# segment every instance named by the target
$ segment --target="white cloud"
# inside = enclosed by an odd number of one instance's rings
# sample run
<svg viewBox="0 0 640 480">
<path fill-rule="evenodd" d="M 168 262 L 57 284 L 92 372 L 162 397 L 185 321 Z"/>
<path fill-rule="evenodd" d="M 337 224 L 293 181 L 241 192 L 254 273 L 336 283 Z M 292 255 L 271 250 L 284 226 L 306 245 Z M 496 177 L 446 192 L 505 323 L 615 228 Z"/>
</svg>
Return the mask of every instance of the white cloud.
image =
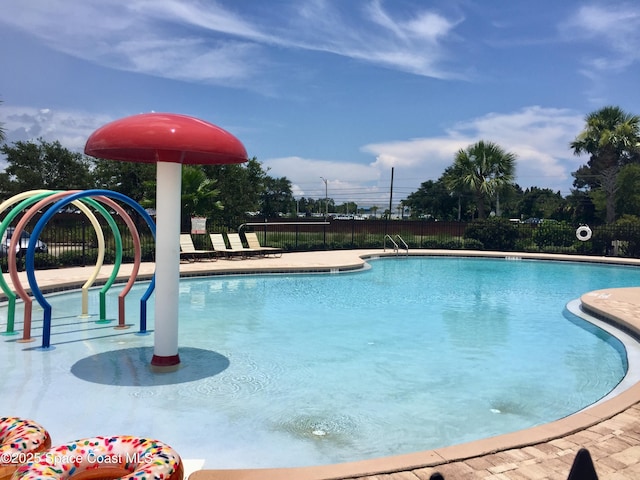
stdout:
<svg viewBox="0 0 640 480">
<path fill-rule="evenodd" d="M 293 157 L 272 158 L 263 161 L 264 167 L 269 169 L 269 175 L 276 177 L 286 177 L 293 182 L 293 192 L 295 197 L 323 198 L 325 193 L 325 186 L 323 178 L 327 180 L 327 188 L 330 197 L 335 199 L 337 203 L 350 200 L 349 195 L 362 198 L 377 195 L 377 183 L 381 177 L 378 169 L 370 165 L 356 163 Z"/>
<path fill-rule="evenodd" d="M 369 145 L 364 148 L 377 156 L 374 165 L 388 168 L 393 165 L 410 169 L 416 175 L 422 174 L 423 180 L 430 179 L 435 180 L 440 177 L 446 167 L 452 164 L 456 152 L 482 139 L 496 143 L 506 150 L 515 153 L 518 157 L 516 169 L 517 182 L 524 188 L 536 186 L 562 190 L 566 195 L 571 184 L 571 172 L 576 170 L 585 160 L 574 156 L 568 145 L 583 127 L 583 116 L 567 110 L 547 108 L 532 106 L 515 112 L 501 114 L 493 113 L 455 125 L 443 137 L 414 139 L 381 144 Z"/>
<path fill-rule="evenodd" d="M 313 32 L 314 38 L 307 48 L 327 51 L 340 55 L 354 58 L 386 67 L 420 75 L 438 78 L 449 78 L 458 77 L 457 73 L 445 71 L 440 65 L 446 55 L 444 44 L 460 20 L 451 20 L 435 11 L 427 10 L 413 11 L 404 18 L 394 18 L 390 12 L 384 8 L 379 0 L 370 1 L 365 11 L 370 22 L 357 21 L 338 15 L 333 9 L 330 16 L 331 23 L 320 24 L 322 28 L 315 28 L 318 24 L 317 20 L 304 26 L 305 30 Z M 329 8 L 324 4 L 325 11 Z"/>
<path fill-rule="evenodd" d="M 547 187 L 567 194 L 572 182 L 571 172 L 575 171 L 586 159 L 574 156 L 569 144 L 584 127 L 584 116 L 565 109 L 545 108 L 534 106 L 509 114 L 490 114 L 466 124 L 460 124 L 458 128 L 474 131 L 477 139 L 488 139 L 497 143 L 518 155 L 516 171 L 518 181 L 523 188 L 532 186 Z"/>
<path fill-rule="evenodd" d="M 584 60 L 587 65 L 596 70 L 604 72 L 623 69 L 640 60 L 640 8 L 635 4 L 623 4 L 602 6 L 598 5 L 583 5 L 567 21 L 560 25 L 562 33 L 569 39 L 582 40 L 593 40 L 597 46 L 591 52 L 600 52 L 599 54 L 591 53 Z"/>
<path fill-rule="evenodd" d="M 459 21 L 448 19 L 435 11 L 418 10 L 396 19 L 376 0 L 370 2 L 367 12 L 346 8 L 343 3 L 311 0 L 281 5 L 276 10 L 266 8 L 258 15 L 244 14 L 239 8 L 232 10 L 215 1 L 203 2 L 180 0 L 125 0 L 69 2 L 62 0 L 34 1 L 27 8 L 21 2 L 10 2 L 4 6 L 0 22 L 20 29 L 41 40 L 49 47 L 73 56 L 111 68 L 181 80 L 238 87 L 255 88 L 256 79 L 271 65 L 268 48 L 273 47 L 326 52 L 416 74 L 441 78 L 454 77 L 453 73 L 443 71 L 439 64 L 445 58 L 443 44 Z"/>
<path fill-rule="evenodd" d="M 213 46 L 197 39 L 171 39 L 153 38 L 143 39 L 139 38 L 134 40 L 121 42 L 116 48 L 128 61 L 131 70 L 162 77 L 191 82 L 199 82 L 212 83 L 248 79 L 256 72 L 256 68 L 262 62 L 252 59 L 258 57 L 257 52 L 259 47 L 245 43 L 228 41 L 217 44 Z"/>
<path fill-rule="evenodd" d="M 116 69 L 193 82 L 241 85 L 240 80 L 248 80 L 255 75 L 257 66 L 264 63 L 261 46 L 251 40 L 261 38 L 261 34 L 240 19 L 239 15 L 230 12 L 211 2 L 204 4 L 168 0 L 155 2 L 137 1 L 126 2 L 122 1 L 104 2 L 93 0 L 78 2 L 68 2 L 61 0 L 52 0 L 25 8 L 24 4 L 11 3 L 5 6 L 0 23 L 6 23 L 22 30 L 43 41 L 48 47 L 96 64 Z M 87 19 L 100 19 L 98 24 Z M 214 36 L 215 32 L 224 36 Z"/>
<path fill-rule="evenodd" d="M 49 142 L 58 141 L 65 147 L 73 151 L 82 152 L 86 142 L 91 133 L 104 124 L 114 120 L 106 115 L 98 115 L 75 111 L 61 111 L 45 108 L 39 109 L 32 107 L 11 106 L 3 104 L 0 113 L 8 144 L 20 141 L 35 141 L 40 138 Z"/>
<path fill-rule="evenodd" d="M 585 93 L 590 104 L 596 107 L 601 107 L 611 93 L 607 79 L 612 76 L 617 76 L 640 62 L 640 9 L 637 4 L 629 2 L 614 3 L 605 5 L 590 4 L 581 6 L 565 21 L 560 23 L 558 27 L 561 37 L 567 42 L 580 45 L 580 52 L 575 59 L 581 63 L 578 72 L 590 81 Z"/>
<path fill-rule="evenodd" d="M 383 205 L 388 202 L 390 170 L 395 169 L 395 198 L 399 200 L 416 190 L 423 181 L 439 179 L 445 169 L 452 164 L 456 152 L 481 139 L 494 142 L 517 155 L 516 180 L 524 188 L 535 186 L 561 191 L 563 195 L 568 194 L 572 181 L 571 173 L 587 160 L 573 155 L 568 145 L 583 128 L 583 115 L 567 110 L 533 106 L 509 113 L 493 113 L 454 125 L 441 136 L 428 137 L 367 144 L 360 149 L 373 157 L 369 163 L 288 156 L 261 160 L 272 177 L 287 177 L 293 184 L 295 197 L 324 198 L 324 182 L 321 177 L 327 179 L 328 195 L 339 203 L 352 200 L 361 205 Z M 9 143 L 19 140 L 34 140 L 41 137 L 48 141 L 59 140 L 63 146 L 75 151 L 82 151 L 89 135 L 96 129 L 114 119 L 105 116 L 73 111 L 60 111 L 3 105 L 0 112 Z"/>
<path fill-rule="evenodd" d="M 154 17 L 164 22 L 169 19 L 182 24 L 201 27 L 205 30 L 213 31 L 260 41 L 269 41 L 270 36 L 263 33 L 248 22 L 241 15 L 224 8 L 219 2 L 211 1 L 206 4 L 181 0 L 140 0 L 128 2 L 130 9 L 142 17 Z"/>
<path fill-rule="evenodd" d="M 264 161 L 275 176 L 285 176 L 298 186 L 298 194 L 318 198 L 324 196 L 322 182 L 319 177 L 324 176 L 331 179 L 332 199 L 338 194 L 338 180 L 345 182 L 343 192 L 352 191 L 354 198 L 358 198 L 356 187 L 365 190 L 371 203 L 384 204 L 383 198 L 388 198 L 390 170 L 393 166 L 395 174 L 395 197 L 399 200 L 418 188 L 421 183 L 428 180 L 437 180 L 448 166 L 452 164 L 456 152 L 482 139 L 496 143 L 506 150 L 517 154 L 516 180 L 523 189 L 533 186 L 560 191 L 564 196 L 570 192 L 572 181 L 571 173 L 584 163 L 585 159 L 573 155 L 568 145 L 583 128 L 583 115 L 567 110 L 531 106 L 512 113 L 493 113 L 464 122 L 455 125 L 441 136 L 410 139 L 368 144 L 361 147 L 362 151 L 372 154 L 376 158 L 368 164 L 288 157 Z"/>
</svg>

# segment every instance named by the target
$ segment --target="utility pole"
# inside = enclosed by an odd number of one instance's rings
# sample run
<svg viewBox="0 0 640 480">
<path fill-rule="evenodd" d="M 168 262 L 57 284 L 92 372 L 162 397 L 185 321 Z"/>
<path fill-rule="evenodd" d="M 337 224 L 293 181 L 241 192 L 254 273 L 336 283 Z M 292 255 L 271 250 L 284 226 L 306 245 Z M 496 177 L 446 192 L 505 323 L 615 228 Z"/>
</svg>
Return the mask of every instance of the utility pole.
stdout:
<svg viewBox="0 0 640 480">
<path fill-rule="evenodd" d="M 321 176 L 320 178 L 322 179 L 325 185 L 325 220 L 328 215 L 328 183 L 327 179 Z"/>
<path fill-rule="evenodd" d="M 392 211 L 392 205 L 393 189 L 394 169 L 394 167 L 392 167 L 391 172 L 391 180 L 390 191 L 389 210 L 389 219 L 391 219 Z"/>
</svg>

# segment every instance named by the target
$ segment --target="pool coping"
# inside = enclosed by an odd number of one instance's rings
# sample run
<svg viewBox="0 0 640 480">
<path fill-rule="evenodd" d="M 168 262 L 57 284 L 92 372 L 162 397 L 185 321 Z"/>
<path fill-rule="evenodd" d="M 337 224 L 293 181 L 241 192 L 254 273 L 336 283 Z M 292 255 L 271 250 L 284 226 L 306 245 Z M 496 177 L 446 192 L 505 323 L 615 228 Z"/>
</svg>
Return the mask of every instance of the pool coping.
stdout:
<svg viewBox="0 0 640 480">
<path fill-rule="evenodd" d="M 334 480 L 408 471 L 439 466 L 509 450 L 522 448 L 558 439 L 586 429 L 611 418 L 640 403 L 640 381 L 618 395 L 577 413 L 556 421 L 528 429 L 470 442 L 425 451 L 346 463 L 303 467 L 242 469 L 205 469 L 192 472 L 188 480 L 241 479 L 245 480 L 262 479 Z M 267 273 L 338 273 L 364 268 L 368 260 L 389 256 L 402 256 L 406 254 L 380 249 L 285 253 L 281 258 L 205 261 L 181 264 L 181 276 L 191 276 Z M 602 319 L 640 339 L 640 287 L 606 289 L 588 292 L 579 297 L 584 310 Z M 640 259 L 635 259 L 513 252 L 420 249 L 409 251 L 408 256 L 494 257 L 517 261 L 525 259 L 582 262 L 640 266 Z M 86 279 L 89 267 L 77 269 L 66 269 L 38 271 L 38 285 L 44 293 L 80 288 Z M 137 279 L 150 279 L 155 267 L 152 263 L 142 265 Z M 118 277 L 119 282 L 129 279 L 131 267 L 124 264 Z M 103 267 L 96 283 L 104 282 L 110 272 L 109 267 Z M 26 285 L 25 274 L 21 272 L 21 282 Z"/>
</svg>

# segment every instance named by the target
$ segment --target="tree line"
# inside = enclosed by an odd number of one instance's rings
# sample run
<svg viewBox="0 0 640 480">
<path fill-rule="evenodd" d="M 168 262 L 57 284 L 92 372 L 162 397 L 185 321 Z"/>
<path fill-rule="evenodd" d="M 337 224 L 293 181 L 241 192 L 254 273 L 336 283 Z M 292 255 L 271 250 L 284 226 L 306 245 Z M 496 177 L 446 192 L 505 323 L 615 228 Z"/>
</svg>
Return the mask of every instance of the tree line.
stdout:
<svg viewBox="0 0 640 480">
<path fill-rule="evenodd" d="M 508 218 L 540 218 L 577 223 L 613 223 L 619 216 L 640 216 L 640 116 L 630 114 L 615 106 L 608 106 L 586 115 L 584 128 L 568 146 L 575 155 L 589 154 L 589 161 L 571 174 L 574 178 L 571 194 L 566 197 L 550 189 L 533 187 L 524 190 L 513 181 L 516 156 L 491 142 L 480 141 L 456 153 L 453 163 L 437 181 L 426 181 L 403 202 L 410 209 L 413 215 L 445 220 L 485 218 L 488 212 Z"/>
<path fill-rule="evenodd" d="M 108 189 L 128 196 L 146 208 L 154 209 L 156 196 L 156 168 L 154 164 L 136 163 L 97 159 L 66 149 L 58 141 L 48 142 L 42 139 L 35 141 L 22 141 L 1 145 L 0 152 L 6 156 L 7 165 L 4 172 L 0 173 L 0 196 L 7 198 L 21 192 L 37 189 L 66 190 Z M 182 165 L 182 227 L 188 229 L 191 216 L 215 219 L 216 223 L 234 227 L 245 220 L 247 212 L 260 211 L 268 215 L 275 215 L 293 202 L 291 183 L 288 179 L 271 177 L 255 157 L 244 164 L 216 165 Z"/>
<path fill-rule="evenodd" d="M 417 190 L 401 201 L 399 209 L 404 218 L 405 208 L 411 218 L 466 221 L 494 216 L 525 219 L 540 218 L 577 223 L 610 223 L 624 215 L 640 216 L 640 117 L 625 112 L 618 107 L 610 106 L 588 114 L 585 119 L 585 127 L 568 147 L 577 155 L 588 154 L 588 162 L 572 174 L 574 178 L 571 194 L 566 197 L 547 188 L 530 187 L 524 190 L 514 182 L 516 155 L 489 141 L 481 140 L 455 153 L 452 163 L 438 179 L 423 182 Z M 264 217 L 307 215 L 329 213 L 355 214 L 361 211 L 353 201 L 338 205 L 330 198 L 293 198 L 291 181 L 287 177 L 273 178 L 254 156 L 246 164 L 196 166 L 184 165 L 182 171 L 182 200 L 183 228 L 188 229 L 190 216 L 201 216 L 216 220 L 216 224 L 236 228 L 252 212 Z M 0 152 L 6 156 L 7 167 L 0 174 L 0 194 L 4 199 L 21 192 L 36 189 L 66 190 L 73 189 L 108 189 L 125 194 L 149 209 L 155 205 L 155 165 L 96 159 L 64 148 L 58 141 L 50 142 L 39 139 L 35 141 L 20 141 L 1 145 Z M 0 124 L 0 143 L 5 141 L 5 133 Z M 377 206 L 370 209 L 376 217 Z M 382 215 L 390 216 L 391 212 L 385 210 Z"/>
</svg>

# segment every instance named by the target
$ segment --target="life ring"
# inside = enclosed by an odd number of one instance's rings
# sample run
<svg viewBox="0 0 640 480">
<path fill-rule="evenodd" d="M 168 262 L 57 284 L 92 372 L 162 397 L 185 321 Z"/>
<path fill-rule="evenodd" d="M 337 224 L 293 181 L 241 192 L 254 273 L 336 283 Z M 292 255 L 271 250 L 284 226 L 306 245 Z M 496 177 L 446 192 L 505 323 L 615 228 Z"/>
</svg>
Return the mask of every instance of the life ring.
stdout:
<svg viewBox="0 0 640 480">
<path fill-rule="evenodd" d="M 592 236 L 592 232 L 590 228 L 586 225 L 581 225 L 576 231 L 576 236 L 578 240 L 582 241 L 586 241 L 590 240 Z"/>
<path fill-rule="evenodd" d="M 10 478 L 19 466 L 35 458 L 36 454 L 51 448 L 51 439 L 46 429 L 37 423 L 32 421 L 16 417 L 0 417 L 0 480 L 4 480 Z"/>
<path fill-rule="evenodd" d="M 101 436 L 79 440 L 52 448 L 38 455 L 36 461 L 20 466 L 15 472 L 11 480 L 33 480 L 47 478 L 54 480 L 66 480 L 128 479 L 143 480 L 147 479 L 164 480 L 183 480 L 184 472 L 182 461 L 178 453 L 169 446 L 157 440 L 128 436 Z"/>
</svg>

